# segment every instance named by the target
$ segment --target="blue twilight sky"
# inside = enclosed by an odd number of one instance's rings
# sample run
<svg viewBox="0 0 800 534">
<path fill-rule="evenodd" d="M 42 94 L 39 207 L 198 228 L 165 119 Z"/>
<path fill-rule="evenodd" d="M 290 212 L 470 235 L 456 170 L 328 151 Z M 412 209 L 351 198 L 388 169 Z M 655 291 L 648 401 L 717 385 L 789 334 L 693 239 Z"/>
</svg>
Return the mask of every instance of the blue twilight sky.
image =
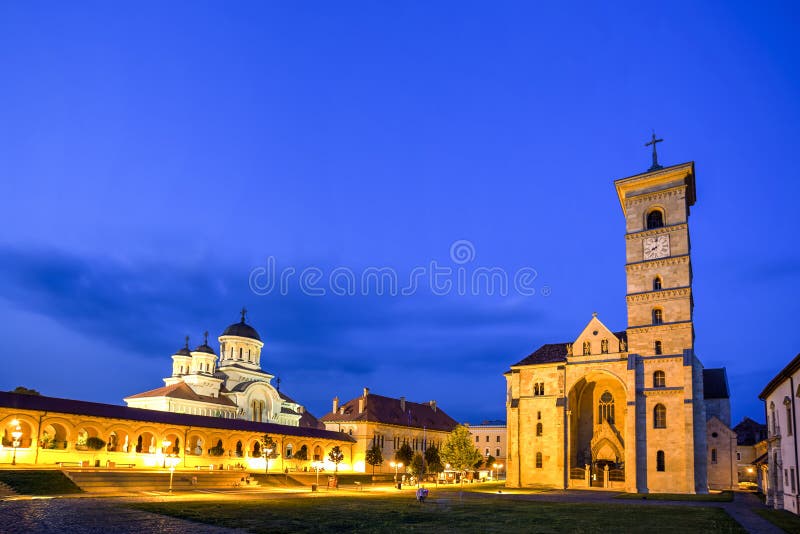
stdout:
<svg viewBox="0 0 800 534">
<path fill-rule="evenodd" d="M 422 401 L 433 400 L 462 422 L 504 417 L 504 370 L 543 343 L 575 339 L 594 311 L 613 330 L 625 329 L 624 222 L 612 181 L 648 169 L 651 155 L 643 145 L 655 127 L 662 164 L 696 161 L 698 199 L 691 216 L 698 355 L 707 367 L 727 366 L 735 417 L 764 418 L 756 394 L 800 349 L 798 282 L 800 278 L 798 123 L 800 119 L 800 14 L 797 3 L 716 2 L 579 4 L 555 2 L 15 2 L 0 4 L 0 323 L 5 347 L 0 390 L 26 385 L 49 395 L 121 404 L 124 396 L 160 386 L 185 335 L 198 345 L 206 328 L 216 338 L 246 304 L 250 320 L 265 340 L 263 367 L 281 377 L 283 390 L 321 416 L 335 394 L 347 400 L 367 386 L 377 393 Z M 446 294 L 422 283 L 412 295 L 306 295 L 293 277 L 284 291 L 251 291 L 250 273 L 263 273 L 273 257 L 276 270 L 318 268 L 323 287 L 336 266 L 358 275 L 369 267 L 389 267 L 407 282 L 417 267 L 499 267 L 512 275 L 523 268 L 535 268 L 534 295 Z M 450 244 L 468 239 L 466 263 L 453 262 Z"/>
</svg>

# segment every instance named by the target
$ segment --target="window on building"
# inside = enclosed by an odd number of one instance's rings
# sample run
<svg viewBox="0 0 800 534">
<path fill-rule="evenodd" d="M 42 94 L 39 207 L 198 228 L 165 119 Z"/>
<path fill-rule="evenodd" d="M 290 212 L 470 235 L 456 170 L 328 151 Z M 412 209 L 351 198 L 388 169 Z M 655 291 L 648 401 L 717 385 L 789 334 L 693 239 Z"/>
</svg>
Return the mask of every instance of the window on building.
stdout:
<svg viewBox="0 0 800 534">
<path fill-rule="evenodd" d="M 496 436 L 496 442 L 499 443 L 500 441 L 500 436 L 498 436 L 500 435 Z"/>
<path fill-rule="evenodd" d="M 583 344 L 583 355 L 590 355 L 591 353 L 591 342 L 586 340 Z"/>
<path fill-rule="evenodd" d="M 655 341 L 654 342 L 654 354 L 656 355 L 660 355 L 663 353 L 662 342 L 663 341 L 657 340 Z"/>
<path fill-rule="evenodd" d="M 795 468 L 791 466 L 790 471 L 790 475 L 791 491 L 794 495 L 796 492 L 796 485 Z"/>
<path fill-rule="evenodd" d="M 539 469 L 543 468 L 543 459 L 542 454 L 541 452 L 537 452 L 535 458 L 535 467 Z"/>
<path fill-rule="evenodd" d="M 786 413 L 787 422 L 786 431 L 786 435 L 790 437 L 793 433 L 793 423 L 791 403 L 791 399 L 789 397 L 785 397 L 784 402 Z"/>
<path fill-rule="evenodd" d="M 665 470 L 665 455 L 664 451 L 660 450 L 658 450 L 656 456 L 656 470 L 660 472 L 664 472 Z"/>
<path fill-rule="evenodd" d="M 717 462 L 717 450 L 716 448 L 712 448 L 711 451 L 711 462 L 712 464 L 716 464 Z"/>
<path fill-rule="evenodd" d="M 543 434 L 543 427 L 542 423 L 537 423 L 536 428 L 536 436 L 542 436 Z"/>
<path fill-rule="evenodd" d="M 613 397 L 609 391 L 605 391 L 600 398 L 598 408 L 598 419 L 601 423 L 606 420 L 610 424 L 614 424 L 614 401 Z"/>
<path fill-rule="evenodd" d="M 653 281 L 652 286 L 654 291 L 657 291 L 662 289 L 662 281 L 661 277 L 657 276 L 653 279 Z"/>
<path fill-rule="evenodd" d="M 773 435 L 778 434 L 777 423 L 776 425 L 775 407 L 774 402 L 770 402 L 770 415 L 772 430 Z"/>
<path fill-rule="evenodd" d="M 654 428 L 662 429 L 666 428 L 666 410 L 665 406 L 661 404 L 657 404 L 654 409 Z"/>
<path fill-rule="evenodd" d="M 606 355 L 609 351 L 609 343 L 608 339 L 603 339 L 601 342 L 601 353 Z"/>
<path fill-rule="evenodd" d="M 489 435 L 487 435 L 485 441 L 488 442 L 490 441 L 490 439 Z"/>
<path fill-rule="evenodd" d="M 737 461 L 741 461 L 741 452 L 738 452 L 737 450 L 736 455 Z"/>
<path fill-rule="evenodd" d="M 663 324 L 663 312 L 664 311 L 659 308 L 654 308 L 652 311 L 652 324 L 654 325 L 658 325 Z"/>
<path fill-rule="evenodd" d="M 661 388 L 665 387 L 665 372 L 660 370 L 654 372 L 653 377 L 653 388 Z"/>
<path fill-rule="evenodd" d="M 651 229 L 660 228 L 664 226 L 664 219 L 663 214 L 659 209 L 654 209 L 648 213 L 647 218 L 647 229 Z"/>
<path fill-rule="evenodd" d="M 541 411 L 538 411 L 537 414 L 537 420 L 541 420 Z"/>
<path fill-rule="evenodd" d="M 475 438 L 476 443 L 478 443 L 480 441 L 480 437 L 476 435 Z"/>
<path fill-rule="evenodd" d="M 545 394 L 544 391 L 544 383 L 542 382 L 538 382 L 534 384 L 534 396 L 542 396 Z"/>
<path fill-rule="evenodd" d="M 501 454 L 500 453 L 501 450 L 498 448 L 497 447 L 495 457 L 500 457 Z"/>
<path fill-rule="evenodd" d="M 240 348 L 239 353 L 239 359 L 242 360 L 243 358 L 243 348 Z"/>
<path fill-rule="evenodd" d="M 490 454 L 489 448 L 486 448 L 485 451 L 485 456 L 489 456 Z"/>
</svg>

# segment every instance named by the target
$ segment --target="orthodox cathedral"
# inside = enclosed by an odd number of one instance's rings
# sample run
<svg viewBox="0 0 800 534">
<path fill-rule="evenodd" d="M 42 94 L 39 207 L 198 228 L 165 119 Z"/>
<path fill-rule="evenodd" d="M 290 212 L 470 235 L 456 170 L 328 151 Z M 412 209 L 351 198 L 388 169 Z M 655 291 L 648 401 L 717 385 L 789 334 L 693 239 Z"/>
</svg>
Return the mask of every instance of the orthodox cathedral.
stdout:
<svg viewBox="0 0 800 534">
<path fill-rule="evenodd" d="M 240 322 L 228 326 L 219 337 L 219 357 L 208 341 L 208 331 L 204 335 L 204 342 L 190 351 L 188 336 L 185 345 L 172 355 L 172 375 L 164 379 L 165 386 L 124 398 L 129 407 L 260 422 L 268 422 L 291 426 L 320 427 L 318 421 L 299 404 L 279 391 L 280 379 L 276 380 L 278 388 L 272 385 L 273 375 L 261 369 L 261 351 L 264 345 L 257 331 L 246 322 L 246 310 L 242 309 Z"/>
</svg>

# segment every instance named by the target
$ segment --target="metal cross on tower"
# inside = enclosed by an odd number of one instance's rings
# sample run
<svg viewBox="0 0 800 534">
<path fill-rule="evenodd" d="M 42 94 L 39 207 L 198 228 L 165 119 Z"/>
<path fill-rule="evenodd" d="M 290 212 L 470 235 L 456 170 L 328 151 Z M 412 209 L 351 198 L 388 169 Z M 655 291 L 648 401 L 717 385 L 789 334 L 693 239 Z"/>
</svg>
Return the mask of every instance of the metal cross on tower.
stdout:
<svg viewBox="0 0 800 534">
<path fill-rule="evenodd" d="M 653 148 L 652 157 L 652 166 L 647 170 L 650 171 L 656 170 L 664 168 L 658 163 L 657 157 L 656 143 L 663 142 L 663 139 L 657 139 L 655 134 L 653 130 L 652 136 L 652 140 L 645 144 L 645 146 L 651 146 L 651 144 Z"/>
</svg>

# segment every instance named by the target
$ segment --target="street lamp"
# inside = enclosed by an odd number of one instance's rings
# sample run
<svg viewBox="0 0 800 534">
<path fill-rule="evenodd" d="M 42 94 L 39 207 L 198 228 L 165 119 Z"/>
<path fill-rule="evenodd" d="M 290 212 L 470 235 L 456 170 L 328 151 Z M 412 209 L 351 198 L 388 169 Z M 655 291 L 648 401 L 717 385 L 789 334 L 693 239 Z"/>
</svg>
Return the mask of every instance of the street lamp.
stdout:
<svg viewBox="0 0 800 534">
<path fill-rule="evenodd" d="M 392 462 L 394 461 L 390 462 L 390 466 L 395 469 L 395 475 L 394 480 L 395 484 L 397 483 L 398 475 L 398 470 L 403 467 L 404 464 L 401 462 Z"/>
<path fill-rule="evenodd" d="M 166 467 L 166 449 L 171 445 L 171 441 L 167 439 L 164 439 L 161 444 L 162 444 L 163 463 L 162 467 Z"/>
<path fill-rule="evenodd" d="M 497 478 L 499 481 L 499 471 L 503 466 L 503 464 L 499 463 L 494 463 L 493 466 L 493 471 L 496 470 L 497 472 Z M 493 474 L 493 479 L 494 477 L 494 472 Z"/>
<path fill-rule="evenodd" d="M 316 484 L 318 488 L 319 486 L 319 473 L 321 466 L 321 462 L 317 461 L 312 463 L 312 467 L 316 470 Z"/>
<path fill-rule="evenodd" d="M 172 492 L 173 482 L 173 477 L 175 469 L 176 464 L 179 460 L 177 457 L 173 458 L 171 456 L 169 464 L 170 463 L 169 469 L 170 471 L 169 493 L 171 496 Z"/>
<path fill-rule="evenodd" d="M 266 471 L 267 476 L 268 475 L 269 469 L 269 461 L 271 456 L 273 452 L 273 448 L 269 447 L 270 448 L 265 448 Z"/>
<path fill-rule="evenodd" d="M 16 465 L 16 453 L 17 447 L 19 447 L 21 443 L 20 441 L 23 434 L 18 420 L 14 419 L 11 423 L 14 428 L 11 434 L 13 439 L 12 446 L 13 444 L 13 450 L 12 465 Z"/>
</svg>

